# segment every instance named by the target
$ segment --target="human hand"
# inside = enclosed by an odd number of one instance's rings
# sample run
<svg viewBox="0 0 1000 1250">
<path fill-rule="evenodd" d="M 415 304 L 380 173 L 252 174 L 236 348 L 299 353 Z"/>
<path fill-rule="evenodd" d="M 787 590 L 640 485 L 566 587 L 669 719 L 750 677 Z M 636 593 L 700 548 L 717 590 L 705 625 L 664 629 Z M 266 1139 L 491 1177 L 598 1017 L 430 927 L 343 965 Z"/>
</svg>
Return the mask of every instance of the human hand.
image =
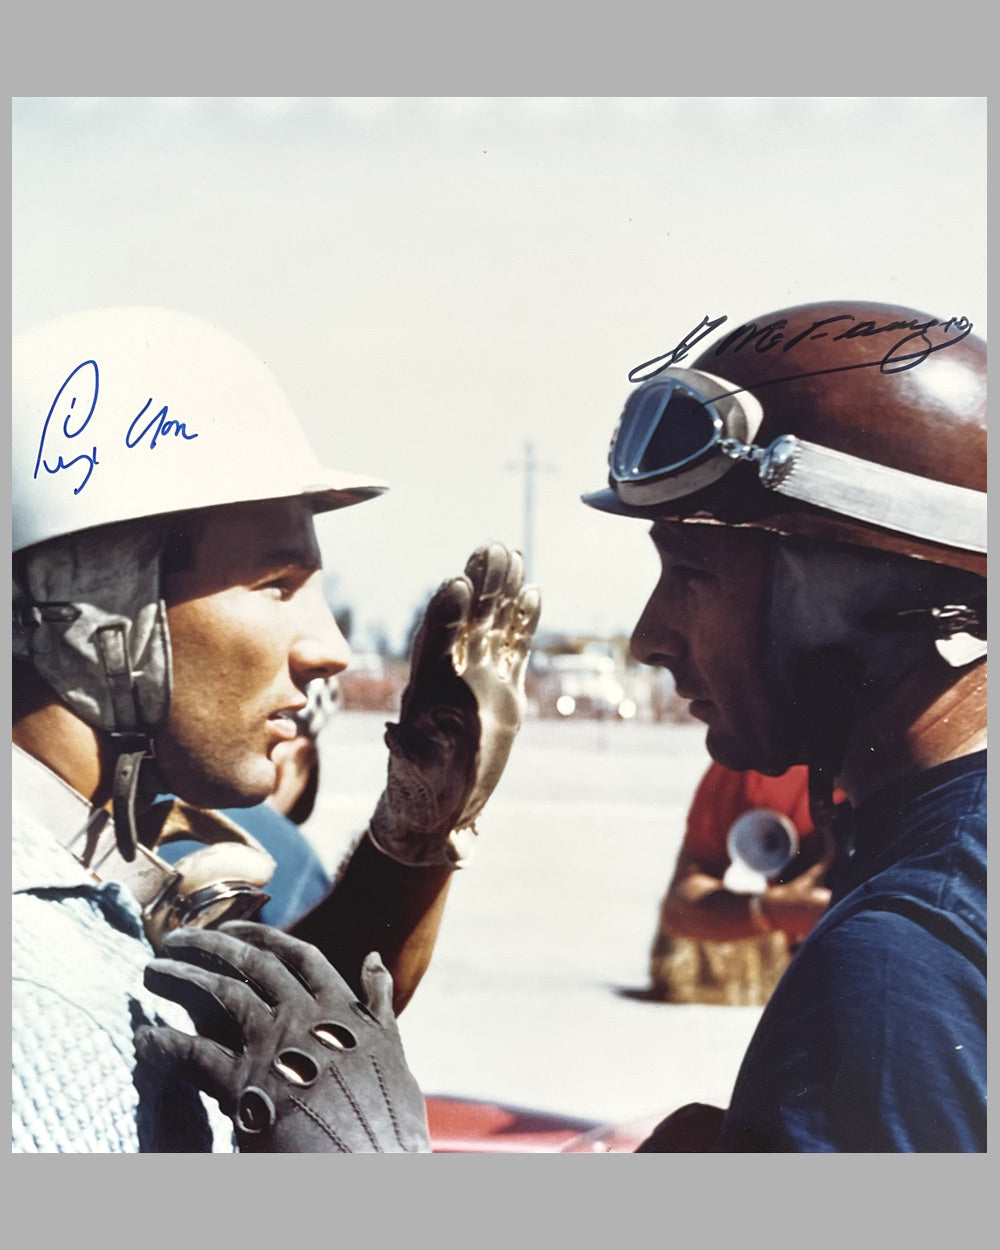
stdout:
<svg viewBox="0 0 1000 1250">
<path fill-rule="evenodd" d="M 251 922 L 231 922 L 215 930 L 179 928 L 165 938 L 161 957 L 147 965 L 146 987 L 186 1008 L 201 1036 L 193 1036 L 167 1026 L 146 1026 L 136 1031 L 136 1048 L 141 1060 L 172 1068 L 216 1100 L 233 1119 L 241 1152 L 430 1153 L 424 1098 L 406 1064 L 392 1007 L 392 979 L 376 953 L 366 957 L 360 975 L 366 1001 L 362 1002 L 316 948 L 271 927 Z"/>
<path fill-rule="evenodd" d="M 635 1153 L 711 1152 L 723 1122 L 725 1114 L 724 1110 L 709 1104 L 694 1103 L 684 1105 L 660 1122 L 646 1139 L 636 1148 Z"/>
<path fill-rule="evenodd" d="M 828 864 L 821 861 L 788 882 L 769 884 L 761 899 L 761 912 L 772 928 L 784 932 L 792 946 L 800 944 L 818 921 L 829 904 L 832 892 L 821 883 Z"/>
<path fill-rule="evenodd" d="M 291 740 L 277 743 L 271 752 L 271 758 L 276 767 L 276 780 L 274 788 L 266 800 L 269 806 L 291 819 L 295 819 L 293 814 L 313 779 L 313 775 L 319 764 L 317 748 L 314 739 L 301 735 Z"/>
<path fill-rule="evenodd" d="M 475 821 L 501 777 L 522 718 L 525 701 L 524 684 L 531 643 L 541 611 L 538 587 L 523 585 L 523 560 L 520 554 L 497 543 L 475 550 L 466 564 L 464 574 L 443 583 L 429 603 L 413 644 L 409 684 L 403 694 L 399 724 L 388 724 L 385 738 L 390 753 L 387 784 L 370 822 L 369 837 L 382 852 L 405 865 L 459 867 L 468 856 L 476 835 Z"/>
</svg>

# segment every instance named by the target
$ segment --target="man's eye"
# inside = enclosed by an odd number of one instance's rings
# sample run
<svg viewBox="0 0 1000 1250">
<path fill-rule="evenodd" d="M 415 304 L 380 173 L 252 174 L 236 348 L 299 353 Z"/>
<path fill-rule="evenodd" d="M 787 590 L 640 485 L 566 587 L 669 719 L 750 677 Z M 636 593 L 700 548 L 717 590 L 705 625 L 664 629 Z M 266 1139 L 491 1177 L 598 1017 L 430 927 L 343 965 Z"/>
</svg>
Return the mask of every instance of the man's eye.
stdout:
<svg viewBox="0 0 1000 1250">
<path fill-rule="evenodd" d="M 285 579 L 277 579 L 262 584 L 260 589 L 269 593 L 272 597 L 284 600 L 290 598 L 294 591 L 293 586 Z"/>
</svg>

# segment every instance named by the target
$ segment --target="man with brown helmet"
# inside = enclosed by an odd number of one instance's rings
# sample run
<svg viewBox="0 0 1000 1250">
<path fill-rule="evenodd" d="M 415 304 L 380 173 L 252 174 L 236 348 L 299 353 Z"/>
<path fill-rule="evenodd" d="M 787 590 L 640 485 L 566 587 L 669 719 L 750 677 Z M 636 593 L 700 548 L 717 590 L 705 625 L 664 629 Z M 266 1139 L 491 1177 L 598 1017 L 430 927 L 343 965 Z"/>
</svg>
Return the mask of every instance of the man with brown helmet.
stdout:
<svg viewBox="0 0 1000 1250">
<path fill-rule="evenodd" d="M 789 307 L 719 334 L 691 363 L 689 343 L 648 364 L 626 403 L 610 449 L 608 487 L 584 498 L 601 511 L 647 519 L 662 573 L 632 636 L 632 651 L 641 662 L 668 668 L 695 716 L 705 723 L 711 757 L 727 767 L 779 775 L 792 765 L 808 764 L 813 818 L 835 844 L 830 906 L 800 947 L 763 1012 L 726 1109 L 691 1104 L 664 1120 L 642 1151 L 981 1151 L 985 1149 L 986 471 L 986 347 L 963 318 L 942 319 L 895 305 L 842 301 Z M 835 783 L 850 800 L 834 822 L 831 799 Z"/>
</svg>

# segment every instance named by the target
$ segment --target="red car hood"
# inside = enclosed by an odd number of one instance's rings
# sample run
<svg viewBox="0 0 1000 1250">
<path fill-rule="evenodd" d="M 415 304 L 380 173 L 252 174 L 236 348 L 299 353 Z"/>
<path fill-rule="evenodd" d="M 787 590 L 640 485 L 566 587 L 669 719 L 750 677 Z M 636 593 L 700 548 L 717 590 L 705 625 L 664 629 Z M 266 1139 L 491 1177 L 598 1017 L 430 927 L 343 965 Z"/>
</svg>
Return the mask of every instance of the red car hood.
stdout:
<svg viewBox="0 0 1000 1250">
<path fill-rule="evenodd" d="M 633 1152 L 662 1118 L 663 1113 L 625 1124 L 609 1125 L 593 1120 L 544 1111 L 446 1095 L 431 1095 L 426 1098 L 428 1121 L 433 1150 L 438 1153 L 590 1153 Z"/>
</svg>

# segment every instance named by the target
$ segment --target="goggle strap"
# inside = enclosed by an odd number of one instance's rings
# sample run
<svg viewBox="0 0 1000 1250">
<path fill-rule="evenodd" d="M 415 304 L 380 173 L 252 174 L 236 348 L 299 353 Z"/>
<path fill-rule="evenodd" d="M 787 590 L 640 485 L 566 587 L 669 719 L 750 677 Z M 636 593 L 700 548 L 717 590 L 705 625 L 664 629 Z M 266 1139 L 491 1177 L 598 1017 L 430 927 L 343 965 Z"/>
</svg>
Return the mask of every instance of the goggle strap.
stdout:
<svg viewBox="0 0 1000 1250">
<path fill-rule="evenodd" d="M 787 435 L 770 444 L 757 465 L 762 485 L 780 494 L 871 524 L 924 540 L 977 553 L 987 553 L 986 493 L 900 471 Z"/>
</svg>

